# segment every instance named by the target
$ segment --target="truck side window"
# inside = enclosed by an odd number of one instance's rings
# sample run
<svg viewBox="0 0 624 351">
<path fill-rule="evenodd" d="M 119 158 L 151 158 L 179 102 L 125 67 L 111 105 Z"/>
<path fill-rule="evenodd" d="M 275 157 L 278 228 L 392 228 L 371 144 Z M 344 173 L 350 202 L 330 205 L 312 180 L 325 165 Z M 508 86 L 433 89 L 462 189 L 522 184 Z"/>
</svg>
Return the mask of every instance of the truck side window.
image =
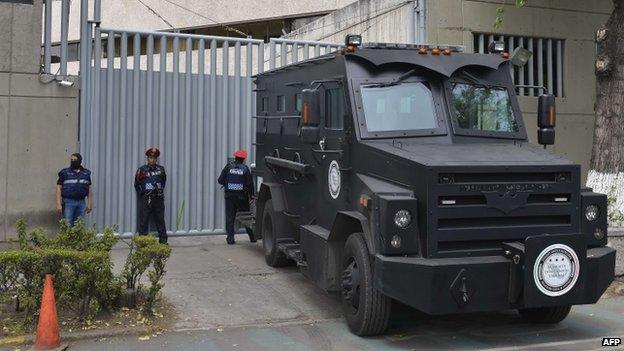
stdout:
<svg viewBox="0 0 624 351">
<path fill-rule="evenodd" d="M 302 94 L 300 93 L 296 93 L 295 96 L 295 108 L 296 112 L 301 112 L 302 110 Z"/>
<path fill-rule="evenodd" d="M 331 89 L 327 89 L 325 92 L 325 127 L 329 129 L 343 129 L 344 125 L 344 100 L 342 90 L 342 88 L 335 88 Z"/>
<path fill-rule="evenodd" d="M 285 110 L 285 96 L 283 95 L 278 95 L 277 98 L 277 111 L 280 112 L 284 112 Z"/>
<path fill-rule="evenodd" d="M 261 112 L 268 112 L 269 106 L 269 98 L 267 97 L 262 97 L 261 102 Z"/>
</svg>

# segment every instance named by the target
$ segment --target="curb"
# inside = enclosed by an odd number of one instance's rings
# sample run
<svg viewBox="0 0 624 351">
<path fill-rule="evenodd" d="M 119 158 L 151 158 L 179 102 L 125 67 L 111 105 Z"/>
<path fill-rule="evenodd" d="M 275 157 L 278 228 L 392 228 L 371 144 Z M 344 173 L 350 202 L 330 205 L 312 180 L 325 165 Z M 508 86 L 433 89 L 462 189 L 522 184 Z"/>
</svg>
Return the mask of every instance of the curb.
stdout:
<svg viewBox="0 0 624 351">
<path fill-rule="evenodd" d="M 96 339 L 120 336 L 127 336 L 147 334 L 151 334 L 146 327 L 120 327 L 116 328 L 112 328 L 93 330 L 69 332 L 63 333 L 61 330 L 61 339 L 62 343 L 66 344 L 73 341 L 78 341 L 88 339 Z M 34 344 L 34 333 L 30 335 L 24 335 L 0 338 L 0 347 L 7 346 L 16 346 Z"/>
<path fill-rule="evenodd" d="M 609 227 L 608 230 L 608 236 L 611 237 L 624 237 L 624 227 Z"/>
</svg>

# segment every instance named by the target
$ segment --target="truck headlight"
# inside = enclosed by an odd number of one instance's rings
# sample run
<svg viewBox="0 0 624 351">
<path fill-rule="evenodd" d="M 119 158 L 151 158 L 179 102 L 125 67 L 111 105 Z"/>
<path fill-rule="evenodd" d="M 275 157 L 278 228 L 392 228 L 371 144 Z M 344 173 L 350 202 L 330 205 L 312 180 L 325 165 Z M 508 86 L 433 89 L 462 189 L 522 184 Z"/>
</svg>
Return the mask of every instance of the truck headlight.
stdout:
<svg viewBox="0 0 624 351">
<path fill-rule="evenodd" d="M 585 216 L 588 221 L 594 221 L 598 218 L 599 214 L 599 209 L 597 205 L 591 204 L 592 205 L 588 205 L 585 209 Z"/>
<path fill-rule="evenodd" d="M 397 235 L 395 235 L 391 238 L 391 242 L 392 247 L 397 248 L 399 248 L 401 245 L 401 237 Z"/>
<path fill-rule="evenodd" d="M 396 226 L 403 229 L 407 227 L 408 227 L 411 222 L 411 215 L 409 211 L 405 209 L 400 209 L 402 210 L 397 211 L 394 217 L 394 222 Z"/>
</svg>

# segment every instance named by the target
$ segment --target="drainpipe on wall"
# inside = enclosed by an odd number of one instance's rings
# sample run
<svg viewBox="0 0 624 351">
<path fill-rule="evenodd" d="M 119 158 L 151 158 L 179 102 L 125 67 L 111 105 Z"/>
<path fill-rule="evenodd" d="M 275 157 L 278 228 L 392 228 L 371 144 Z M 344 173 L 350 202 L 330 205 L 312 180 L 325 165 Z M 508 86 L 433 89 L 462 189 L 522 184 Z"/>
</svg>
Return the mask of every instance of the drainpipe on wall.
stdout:
<svg viewBox="0 0 624 351">
<path fill-rule="evenodd" d="M 407 42 L 414 45 L 417 41 L 416 34 L 416 18 L 417 14 L 416 9 L 416 0 L 408 1 L 406 8 L 407 8 Z"/>
<path fill-rule="evenodd" d="M 426 26 L 426 0 L 419 0 L 415 10 L 414 15 L 418 17 L 418 42 L 423 43 L 427 43 Z"/>
</svg>

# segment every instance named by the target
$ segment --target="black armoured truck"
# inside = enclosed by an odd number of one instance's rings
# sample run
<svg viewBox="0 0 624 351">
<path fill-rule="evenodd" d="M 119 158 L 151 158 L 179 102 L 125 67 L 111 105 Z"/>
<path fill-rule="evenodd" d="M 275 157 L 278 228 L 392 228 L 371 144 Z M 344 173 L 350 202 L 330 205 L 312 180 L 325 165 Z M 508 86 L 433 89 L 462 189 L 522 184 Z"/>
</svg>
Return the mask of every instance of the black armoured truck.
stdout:
<svg viewBox="0 0 624 351">
<path fill-rule="evenodd" d="M 545 150 L 545 145 L 554 143 L 555 108 L 553 95 L 538 96 L 538 137 L 544 148 L 530 144 L 510 73 L 512 61 L 499 43 L 490 44 L 491 54 L 468 54 L 453 46 L 362 44 L 357 36 L 349 36 L 344 49 L 257 75 L 255 81 L 257 96 L 256 174 L 260 184 L 254 213 L 242 214 L 239 219 L 262 240 L 267 264 L 273 267 L 296 264 L 301 272 L 324 290 L 340 294 L 347 323 L 355 335 L 382 334 L 388 325 L 392 298 L 431 315 L 513 309 L 532 322 L 557 323 L 567 316 L 572 305 L 595 303 L 614 279 L 615 251 L 607 245 L 607 197 L 581 186 L 580 166 Z"/>
</svg>

